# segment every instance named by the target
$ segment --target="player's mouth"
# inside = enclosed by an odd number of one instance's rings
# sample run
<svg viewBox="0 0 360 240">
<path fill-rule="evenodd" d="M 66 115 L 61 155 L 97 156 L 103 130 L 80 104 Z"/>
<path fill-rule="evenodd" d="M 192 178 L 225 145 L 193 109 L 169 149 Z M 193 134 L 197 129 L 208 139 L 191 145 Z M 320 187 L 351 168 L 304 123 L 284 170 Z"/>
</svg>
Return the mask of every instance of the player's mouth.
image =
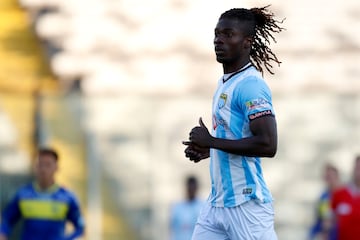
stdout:
<svg viewBox="0 0 360 240">
<path fill-rule="evenodd" d="M 226 51 L 224 49 L 215 47 L 215 54 L 218 55 L 225 55 L 226 53 Z"/>
</svg>

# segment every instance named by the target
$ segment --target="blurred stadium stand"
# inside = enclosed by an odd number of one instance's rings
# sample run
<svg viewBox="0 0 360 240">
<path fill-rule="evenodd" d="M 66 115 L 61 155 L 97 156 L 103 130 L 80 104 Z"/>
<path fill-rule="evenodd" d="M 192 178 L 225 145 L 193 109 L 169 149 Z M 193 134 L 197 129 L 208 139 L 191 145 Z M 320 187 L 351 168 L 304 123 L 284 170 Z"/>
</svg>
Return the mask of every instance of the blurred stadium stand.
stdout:
<svg viewBox="0 0 360 240">
<path fill-rule="evenodd" d="M 1 135 L 0 146 L 0 204 L 1 210 L 16 190 L 20 186 L 31 179 L 31 166 L 35 151 L 38 146 L 48 145 L 53 147 L 59 151 L 61 159 L 60 164 L 59 182 L 75 191 L 78 195 L 86 217 L 91 224 L 93 208 L 89 209 L 89 190 L 93 186 L 88 186 L 86 163 L 87 158 L 85 141 L 78 117 L 75 112 L 70 111 L 81 105 L 78 98 L 64 95 L 63 87 L 52 73 L 47 62 L 51 56 L 46 56 L 46 49 L 39 38 L 34 33 L 34 26 L 31 21 L 33 12 L 28 13 L 14 0 L 5 0 L 0 3 L 0 113 L 0 131 Z M 100 212 L 98 216 L 105 226 L 112 226 L 103 228 L 96 232 L 89 230 L 98 228 L 88 228 L 89 233 L 93 233 L 92 239 L 100 238 L 107 239 L 134 239 L 130 229 L 117 213 L 118 206 L 111 201 L 106 204 L 99 203 Z M 103 191 L 109 191 L 105 185 Z M 15 232 L 14 239 L 19 239 Z"/>
<path fill-rule="evenodd" d="M 181 141 L 187 138 L 188 130 L 196 124 L 201 115 L 210 126 L 211 97 L 217 77 L 221 75 L 221 68 L 214 60 L 212 49 L 213 29 L 220 13 L 230 7 L 239 6 L 239 1 L 173 0 L 80 0 L 72 1 L 50 0 L 2 0 L 0 24 L 0 123 L 0 132 L 8 137 L 0 140 L 0 170 L 3 178 L 7 166 L 18 169 L 18 175 L 27 173 L 33 149 L 34 119 L 43 123 L 35 136 L 42 143 L 50 143 L 60 149 L 63 161 L 59 178 L 79 193 L 90 225 L 88 239 L 126 239 L 167 240 L 167 220 L 170 203 L 183 197 L 182 180 L 189 172 L 198 175 L 202 186 L 201 196 L 206 197 L 209 188 L 208 163 L 204 162 L 194 165 L 184 160 Z M 313 214 L 313 204 L 322 186 L 321 175 L 322 164 L 327 160 L 335 161 L 345 177 L 349 172 L 354 153 L 359 152 L 360 126 L 360 103 L 360 72 L 358 66 L 360 59 L 360 34 L 353 31 L 360 28 L 359 0 L 339 1 L 286 1 L 274 0 L 271 7 L 280 18 L 286 17 L 284 27 L 288 30 L 277 37 L 278 43 L 272 46 L 283 63 L 274 76 L 264 74 L 273 91 L 279 129 L 279 151 L 275 159 L 264 159 L 264 172 L 275 198 L 276 222 L 279 239 L 296 240 L 304 239 Z M 263 6 L 263 1 L 242 1 L 243 6 Z M 35 116 L 36 100 L 40 99 L 41 113 Z M 18 164 L 8 164 L 6 159 L 17 159 Z"/>
<path fill-rule="evenodd" d="M 50 90 L 56 89 L 56 84 L 52 79 L 49 69 L 41 57 L 39 44 L 37 45 L 35 36 L 30 29 L 24 12 L 19 9 L 15 1 L 1 1 L 0 6 L 0 118 L 0 133 L 1 137 L 0 144 L 0 208 L 2 209 L 11 196 L 12 197 L 18 187 L 31 180 L 31 159 L 33 159 L 36 142 L 35 125 L 36 93 L 39 89 Z M 20 239 L 16 230 L 13 235 L 13 239 Z"/>
</svg>

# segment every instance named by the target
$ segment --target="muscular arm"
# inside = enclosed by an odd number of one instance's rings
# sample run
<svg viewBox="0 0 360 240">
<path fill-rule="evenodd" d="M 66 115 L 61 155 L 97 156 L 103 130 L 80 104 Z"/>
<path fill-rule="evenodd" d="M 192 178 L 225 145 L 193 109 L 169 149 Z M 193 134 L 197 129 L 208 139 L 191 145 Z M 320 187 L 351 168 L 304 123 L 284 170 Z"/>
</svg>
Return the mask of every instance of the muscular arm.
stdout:
<svg viewBox="0 0 360 240">
<path fill-rule="evenodd" d="M 193 128 L 190 134 L 190 140 L 192 143 L 204 148 L 212 148 L 221 150 L 229 153 L 246 156 L 267 157 L 272 157 L 275 155 L 277 148 L 277 134 L 276 121 L 274 117 L 269 115 L 270 116 L 265 116 L 255 119 L 250 122 L 250 129 L 253 135 L 253 136 L 236 140 L 232 140 L 212 137 L 209 132 L 205 125 L 203 124 L 201 118 L 199 122 L 200 126 Z"/>
<path fill-rule="evenodd" d="M 212 138 L 212 141 L 209 142 L 209 147 L 221 150 L 229 153 L 246 156 L 267 157 L 272 157 L 275 155 L 277 148 L 277 135 L 276 122 L 274 116 L 265 116 L 251 121 L 250 125 L 250 129 L 253 134 L 253 136 L 236 140 L 232 140 L 217 138 Z"/>
</svg>

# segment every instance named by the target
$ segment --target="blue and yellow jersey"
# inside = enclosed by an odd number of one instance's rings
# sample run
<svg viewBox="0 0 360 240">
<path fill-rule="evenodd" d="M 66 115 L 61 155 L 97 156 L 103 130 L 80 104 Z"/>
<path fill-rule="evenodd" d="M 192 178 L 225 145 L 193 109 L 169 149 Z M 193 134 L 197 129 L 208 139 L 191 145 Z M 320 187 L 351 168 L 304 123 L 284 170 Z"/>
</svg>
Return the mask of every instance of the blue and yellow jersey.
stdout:
<svg viewBox="0 0 360 240">
<path fill-rule="evenodd" d="M 330 205 L 331 199 L 331 194 L 332 194 L 327 188 L 320 196 L 317 202 L 316 207 L 316 217 L 315 221 L 313 224 L 310 228 L 309 235 L 309 239 L 316 239 L 317 235 L 324 232 L 328 230 L 324 229 L 324 222 L 327 221 L 332 218 L 332 213 Z M 337 239 L 337 231 L 336 226 L 332 226 L 328 231 L 328 240 Z"/>
<path fill-rule="evenodd" d="M 22 240 L 68 240 L 75 239 L 83 234 L 84 230 L 84 223 L 78 202 L 74 194 L 68 190 L 55 184 L 46 191 L 40 191 L 39 187 L 35 184 L 29 184 L 19 189 L 15 196 L 9 203 L 2 213 L 2 221 L 0 227 L 0 232 L 6 235 L 9 235 L 13 227 L 18 220 L 22 218 L 24 222 L 22 234 Z M 71 222 L 74 227 L 74 231 L 68 235 L 65 235 L 65 225 L 67 221 Z"/>
</svg>

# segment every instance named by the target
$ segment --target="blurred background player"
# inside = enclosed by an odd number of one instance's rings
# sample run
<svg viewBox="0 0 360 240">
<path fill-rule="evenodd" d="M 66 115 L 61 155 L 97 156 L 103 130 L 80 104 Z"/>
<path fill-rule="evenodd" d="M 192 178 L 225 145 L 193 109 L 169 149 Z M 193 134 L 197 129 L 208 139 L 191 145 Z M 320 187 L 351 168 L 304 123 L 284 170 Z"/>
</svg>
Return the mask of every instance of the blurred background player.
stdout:
<svg viewBox="0 0 360 240">
<path fill-rule="evenodd" d="M 341 182 L 338 169 L 332 164 L 329 163 L 325 165 L 323 172 L 323 179 L 326 186 L 324 190 L 321 194 L 317 202 L 316 207 L 316 216 L 314 224 L 310 227 L 309 238 L 311 240 L 317 239 L 326 240 L 336 240 L 336 230 L 335 226 L 333 226 L 331 206 L 330 205 L 331 197 L 334 191 L 340 186 Z"/>
<path fill-rule="evenodd" d="M 332 197 L 331 204 L 334 213 L 335 223 L 337 227 L 337 240 L 356 240 L 360 239 L 360 154 L 355 159 L 352 179 L 350 183 L 340 188 L 334 192 Z"/>
<path fill-rule="evenodd" d="M 77 199 L 73 193 L 63 187 L 61 187 L 55 183 L 55 174 L 58 168 L 58 155 L 56 151 L 52 149 L 44 149 L 38 150 L 38 157 L 35 166 L 35 181 L 19 189 L 14 197 L 7 205 L 2 214 L 2 220 L 0 228 L 0 240 L 7 240 L 11 234 L 11 230 L 20 219 L 24 220 L 21 240 L 72 240 L 83 235 L 84 229 L 84 222 Z M 74 231 L 66 236 L 65 229 L 67 220 L 74 225 Z"/>
<path fill-rule="evenodd" d="M 203 206 L 204 202 L 200 200 L 197 196 L 198 190 L 198 179 L 194 176 L 188 176 L 185 183 L 186 191 L 186 200 L 176 203 L 171 207 L 170 216 L 170 240 L 190 240 L 200 211 L 202 206 Z"/>
</svg>

